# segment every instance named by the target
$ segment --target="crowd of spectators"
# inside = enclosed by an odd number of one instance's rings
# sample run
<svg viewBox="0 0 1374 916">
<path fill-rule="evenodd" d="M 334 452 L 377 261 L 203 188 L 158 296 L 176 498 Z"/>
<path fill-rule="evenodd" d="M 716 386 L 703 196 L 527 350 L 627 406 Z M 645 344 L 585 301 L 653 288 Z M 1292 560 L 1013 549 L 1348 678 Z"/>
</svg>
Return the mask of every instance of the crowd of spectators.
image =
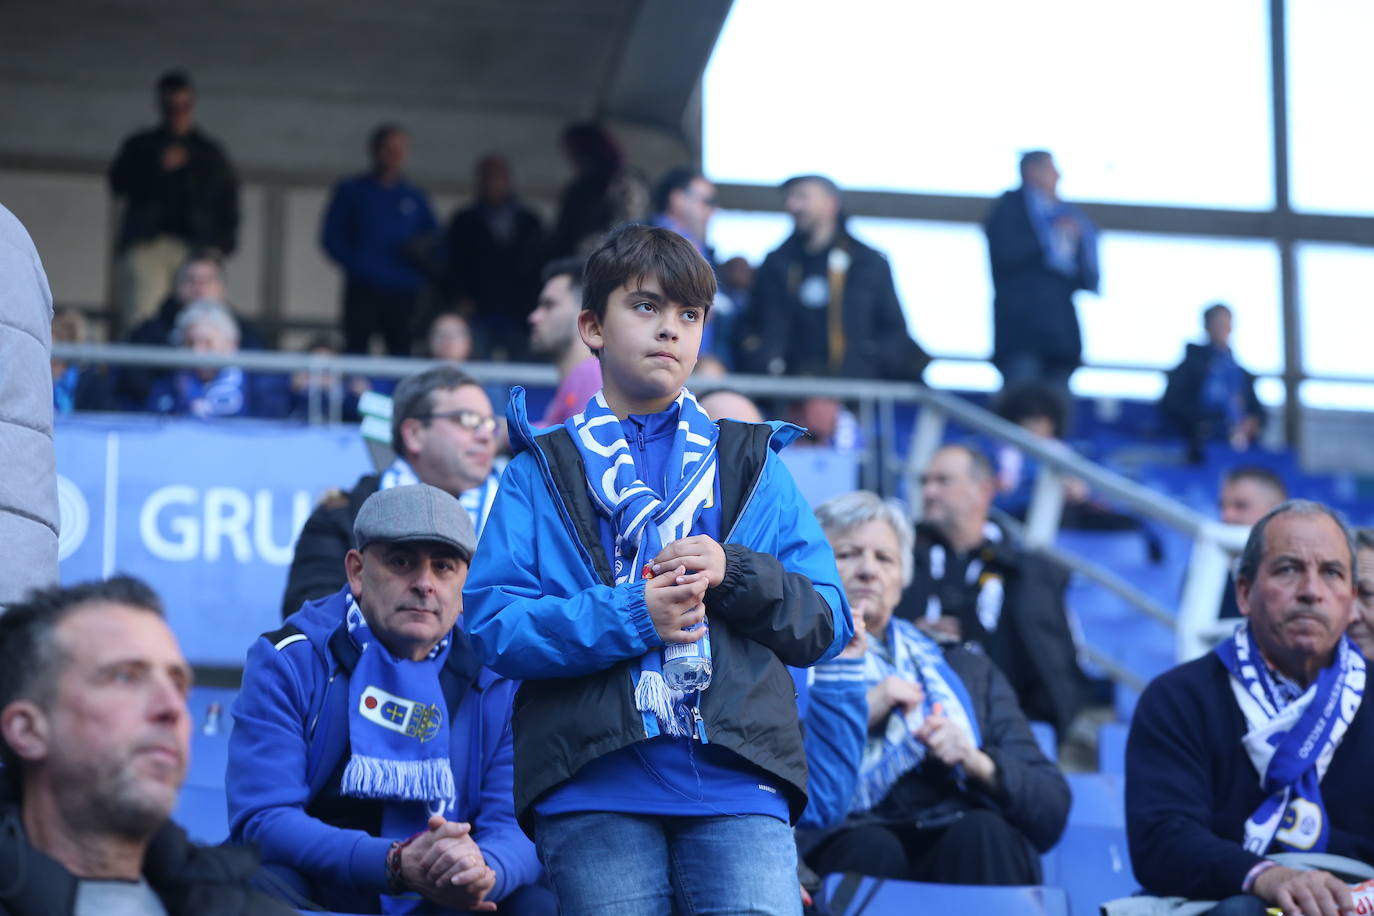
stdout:
<svg viewBox="0 0 1374 916">
<path fill-rule="evenodd" d="M 551 228 L 517 197 L 508 161 L 491 154 L 476 164 L 475 197 L 442 231 L 423 190 L 405 179 L 409 137 L 400 125 L 380 125 L 369 138 L 370 169 L 335 186 L 320 241 L 344 275 L 341 336 L 314 339 L 307 351 L 425 355 L 443 362 L 401 381 L 392 395 L 391 464 L 322 499 L 298 538 L 281 609 L 284 623 L 251 648 L 230 751 L 231 841 L 257 846 L 264 868 L 239 848 L 198 848 L 167 820 L 186 768 L 188 671 L 154 594 L 130 579 L 32 594 L 0 620 L 3 851 L 30 869 L 0 900 L 22 913 L 41 873 L 80 911 L 276 913 L 277 900 L 367 913 L 459 909 L 537 914 L 744 900 L 785 913 L 812 872 L 966 884 L 1035 884 L 1069 817 L 1069 784 L 1036 742 L 1027 720 L 1048 722 L 1064 742 L 1089 697 L 1065 600 L 1067 573 L 992 518 L 993 505 L 1023 516 L 1034 465 L 1018 450 L 946 444 L 921 469 L 917 526 L 903 507 L 861 490 L 809 509 L 775 454 L 794 434 L 765 423 L 759 406 L 728 388 L 697 401 L 682 386 L 693 371 L 919 380 L 929 358 L 909 332 L 886 257 L 848 233 L 842 190 L 822 175 L 796 176 L 781 188 L 796 230 L 754 272 L 747 262 L 718 263 L 707 241 L 716 188 L 697 169 L 674 169 L 652 187 L 599 124 L 570 126 L 561 141 L 575 173 Z M 1221 520 L 1252 528 L 1227 590 L 1241 625 L 1211 653 L 1162 675 L 1142 696 L 1127 751 L 1127 819 L 1134 867 L 1145 893 L 1222 901 L 1213 913 L 1318 912 L 1351 905 L 1346 884 L 1326 871 L 1298 871 L 1269 857 L 1277 851 L 1328 851 L 1374 863 L 1374 815 L 1360 777 L 1374 738 L 1361 702 L 1374 613 L 1374 537 L 1320 504 L 1291 500 L 1274 474 L 1240 467 L 1222 483 Z M 223 262 L 236 243 L 236 184 L 225 154 L 195 127 L 190 79 L 170 73 L 157 84 L 163 123 L 125 142 L 110 187 L 129 198 L 119 251 L 130 282 L 120 310 L 127 341 L 229 357 L 264 340 L 230 305 Z M 1054 159 L 1038 150 L 1021 159 L 1022 186 L 997 201 L 987 223 L 1004 417 L 1047 440 L 1064 436 L 1067 381 L 1082 357 L 1073 292 L 1097 287 L 1096 228 L 1058 195 Z M 233 367 L 113 371 L 52 360 L 53 410 L 130 409 L 194 417 L 302 417 L 317 388 L 352 417 L 369 380 L 280 377 Z M 1264 424 L 1252 381 L 1230 352 L 1231 310 L 1218 303 L 1205 312 L 1206 345 L 1190 345 L 1162 405 L 1195 450 L 1216 438 L 1247 449 Z M 497 404 L 458 363 L 531 357 L 552 361 L 561 381 L 537 429 L 517 395 L 506 431 Z M 846 440 L 842 402 L 818 395 L 791 405 L 830 445 Z M 1069 516 L 1100 528 L 1113 513 L 1069 480 Z M 706 682 L 668 682 L 669 661 L 704 656 Z M 51 323 L 54 340 L 84 341 L 82 316 L 62 311 Z M 102 816 L 92 837 L 79 838 L 77 811 Z M 503 474 L 496 457 L 507 435 L 513 457 Z"/>
</svg>

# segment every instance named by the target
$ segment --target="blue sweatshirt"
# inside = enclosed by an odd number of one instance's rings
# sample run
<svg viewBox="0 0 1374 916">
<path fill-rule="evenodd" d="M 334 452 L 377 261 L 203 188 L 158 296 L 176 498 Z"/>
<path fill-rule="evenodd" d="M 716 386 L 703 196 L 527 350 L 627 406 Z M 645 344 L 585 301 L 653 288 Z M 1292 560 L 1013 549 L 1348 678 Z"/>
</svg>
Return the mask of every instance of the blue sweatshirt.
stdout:
<svg viewBox="0 0 1374 916">
<path fill-rule="evenodd" d="M 322 244 L 329 256 L 339 264 L 350 281 L 360 281 L 379 288 L 401 292 L 417 292 L 424 283 L 424 275 L 404 256 L 405 245 L 421 234 L 436 231 L 437 222 L 422 190 L 402 180 L 391 186 L 382 185 L 371 173 L 338 182 L 323 221 Z"/>
<path fill-rule="evenodd" d="M 327 797 L 339 764 L 349 756 L 349 678 L 330 649 L 329 638 L 343 624 L 342 592 L 304 605 L 281 630 L 258 639 L 248 653 L 242 689 L 234 707 L 226 782 L 232 842 L 258 844 L 265 867 L 292 883 L 311 882 L 334 909 L 375 913 L 378 897 L 387 891 L 384 859 L 391 842 L 405 837 L 380 836 L 323 822 L 312 813 Z M 533 845 L 515 822 L 512 797 L 513 759 L 509 715 L 516 684 L 479 667 L 461 631 L 455 631 L 452 652 L 464 654 L 471 682 L 459 699 L 449 732 L 457 797 L 456 819 L 473 823 L 473 838 L 496 873 L 496 884 L 488 898 L 499 901 L 519 886 L 537 880 L 540 870 Z"/>
</svg>

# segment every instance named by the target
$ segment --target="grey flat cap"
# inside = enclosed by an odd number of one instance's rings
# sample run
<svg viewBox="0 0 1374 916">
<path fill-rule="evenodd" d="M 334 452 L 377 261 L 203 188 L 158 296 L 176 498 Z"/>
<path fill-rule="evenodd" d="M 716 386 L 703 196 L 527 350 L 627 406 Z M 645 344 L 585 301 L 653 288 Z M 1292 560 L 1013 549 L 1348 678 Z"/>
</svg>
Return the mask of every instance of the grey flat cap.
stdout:
<svg viewBox="0 0 1374 916">
<path fill-rule="evenodd" d="M 354 522 L 354 537 L 358 549 L 363 550 L 374 542 L 433 542 L 451 546 L 470 561 L 475 550 L 477 539 L 472 519 L 456 498 L 441 489 L 422 483 L 394 487 L 376 492 L 365 500 Z"/>
</svg>

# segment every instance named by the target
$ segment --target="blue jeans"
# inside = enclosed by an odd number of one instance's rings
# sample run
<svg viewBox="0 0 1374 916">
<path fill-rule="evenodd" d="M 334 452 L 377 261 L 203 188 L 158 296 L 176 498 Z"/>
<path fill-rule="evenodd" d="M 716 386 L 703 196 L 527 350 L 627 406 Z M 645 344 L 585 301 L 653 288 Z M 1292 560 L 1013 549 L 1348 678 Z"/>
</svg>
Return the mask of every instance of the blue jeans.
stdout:
<svg viewBox="0 0 1374 916">
<path fill-rule="evenodd" d="M 768 815 L 684 817 L 588 812 L 536 817 L 535 833 L 538 853 L 564 916 L 693 916 L 712 914 L 756 914 L 760 916 L 799 916 L 801 909 L 795 845 L 790 826 Z"/>
</svg>

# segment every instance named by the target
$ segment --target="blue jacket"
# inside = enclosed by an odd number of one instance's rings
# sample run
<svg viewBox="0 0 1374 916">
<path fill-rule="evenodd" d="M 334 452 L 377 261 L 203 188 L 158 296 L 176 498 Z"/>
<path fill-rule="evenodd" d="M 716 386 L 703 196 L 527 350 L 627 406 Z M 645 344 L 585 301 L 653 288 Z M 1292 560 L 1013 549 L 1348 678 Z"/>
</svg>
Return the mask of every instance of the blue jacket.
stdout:
<svg viewBox="0 0 1374 916">
<path fill-rule="evenodd" d="M 798 708 L 803 723 L 805 755 L 808 769 L 808 805 L 797 824 L 798 829 L 825 830 L 839 825 L 847 816 L 856 786 L 867 734 L 867 689 L 862 658 L 836 658 L 809 669 L 791 669 L 798 699 Z"/>
<path fill-rule="evenodd" d="M 479 656 L 498 673 L 523 680 L 515 714 L 516 812 L 525 822 L 535 799 L 592 760 L 648 737 L 633 701 L 633 673 L 645 652 L 663 647 L 646 608 L 643 581 L 616 587 L 600 537 L 580 455 L 563 426 L 535 434 L 526 417 L 523 390 L 516 388 L 508 412 L 515 456 L 506 471 L 464 591 L 466 627 Z M 794 819 L 806 808 L 806 768 L 792 682 L 785 666 L 805 667 L 835 656 L 852 637 L 853 627 L 831 550 L 813 514 L 775 453 L 801 433 L 795 426 L 721 422 L 719 486 L 726 562 L 725 580 L 706 594 L 716 672 L 699 705 L 707 737 L 775 776 L 785 788 Z"/>
<path fill-rule="evenodd" d="M 437 230 L 437 222 L 427 199 L 420 189 L 404 181 L 388 186 L 381 185 L 372 174 L 364 174 L 340 182 L 335 186 L 322 226 L 322 244 L 329 256 L 341 266 L 349 280 L 357 280 L 376 287 L 403 292 L 416 292 L 425 282 L 424 274 L 406 257 L 406 246 L 418 237 Z"/>
<path fill-rule="evenodd" d="M 311 884 L 368 901 L 372 907 L 387 888 L 384 860 L 391 841 L 405 837 L 373 837 L 359 830 L 337 828 L 312 816 L 307 810 L 348 755 L 349 678 L 357 653 L 343 628 L 341 593 L 305 604 L 280 630 L 262 636 L 248 652 L 242 689 L 233 711 L 236 722 L 230 738 L 227 786 L 232 841 L 257 843 L 265 865 L 285 867 Z M 512 748 L 509 716 L 515 685 L 479 665 L 461 631 L 457 630 L 442 677 L 450 705 L 453 770 L 458 799 L 456 819 L 473 823 L 473 837 L 496 874 L 496 884 L 488 899 L 500 900 L 517 887 L 537 880 L 540 869 L 533 846 L 516 824 L 512 807 Z M 331 896 L 332 906 L 344 905 Z"/>
</svg>

